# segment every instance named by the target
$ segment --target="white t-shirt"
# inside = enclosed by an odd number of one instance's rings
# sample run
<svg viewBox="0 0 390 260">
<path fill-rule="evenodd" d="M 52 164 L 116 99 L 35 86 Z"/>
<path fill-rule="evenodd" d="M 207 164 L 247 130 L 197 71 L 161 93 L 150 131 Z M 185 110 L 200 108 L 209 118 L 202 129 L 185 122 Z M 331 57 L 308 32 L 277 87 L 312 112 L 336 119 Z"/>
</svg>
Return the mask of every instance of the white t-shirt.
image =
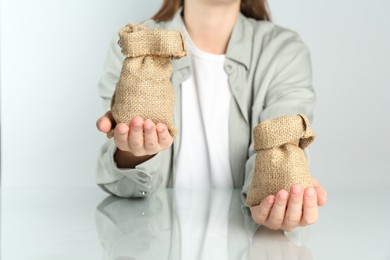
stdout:
<svg viewBox="0 0 390 260">
<path fill-rule="evenodd" d="M 227 75 L 223 67 L 225 59 L 225 55 L 218 55 L 205 52 L 197 48 L 186 33 L 187 47 L 190 56 L 192 68 L 192 74 L 190 78 L 182 83 L 181 89 L 182 111 L 182 124 L 180 128 L 181 143 L 176 166 L 177 171 L 175 184 L 175 188 L 184 189 L 225 188 L 233 188 L 233 184 L 230 166 L 229 153 L 229 138 L 228 134 L 229 114 L 229 109 L 232 96 Z"/>
</svg>

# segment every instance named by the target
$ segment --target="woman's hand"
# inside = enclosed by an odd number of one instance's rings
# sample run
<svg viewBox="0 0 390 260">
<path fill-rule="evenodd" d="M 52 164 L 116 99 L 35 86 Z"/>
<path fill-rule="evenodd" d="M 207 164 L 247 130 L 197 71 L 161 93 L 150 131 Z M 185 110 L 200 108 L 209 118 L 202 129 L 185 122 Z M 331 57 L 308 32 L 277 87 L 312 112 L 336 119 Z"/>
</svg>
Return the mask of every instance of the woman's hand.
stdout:
<svg viewBox="0 0 390 260">
<path fill-rule="evenodd" d="M 170 147 L 173 143 L 173 139 L 168 130 L 167 126 L 161 123 L 155 124 L 150 119 L 144 120 L 140 117 L 136 117 L 131 121 L 129 125 L 122 123 L 116 124 L 110 111 L 105 114 L 105 115 L 98 119 L 96 123 L 97 127 L 101 132 L 106 133 L 113 132 L 114 141 L 118 149 L 114 156 L 114 158 L 119 168 L 133 168 L 138 164 L 150 158 L 159 152 Z"/>
<path fill-rule="evenodd" d="M 250 208 L 253 220 L 257 223 L 265 226 L 271 229 L 278 230 L 291 231 L 296 227 L 309 225 L 315 223 L 318 219 L 318 206 L 323 206 L 326 202 L 327 193 L 321 186 L 317 180 L 313 179 L 313 185 L 315 186 L 304 189 L 299 185 L 293 184 L 289 192 L 285 190 L 280 190 L 276 196 L 271 195 L 267 197 L 258 205 Z"/>
</svg>

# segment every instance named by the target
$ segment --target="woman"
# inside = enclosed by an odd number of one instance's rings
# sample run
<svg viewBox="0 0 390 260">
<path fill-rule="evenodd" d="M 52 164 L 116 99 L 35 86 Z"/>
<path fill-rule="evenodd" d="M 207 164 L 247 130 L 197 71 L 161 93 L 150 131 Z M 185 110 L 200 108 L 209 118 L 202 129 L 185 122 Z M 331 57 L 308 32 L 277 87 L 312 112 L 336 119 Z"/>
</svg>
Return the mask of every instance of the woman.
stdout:
<svg viewBox="0 0 390 260">
<path fill-rule="evenodd" d="M 255 155 L 251 136 L 253 128 L 262 121 L 284 114 L 306 114 L 311 121 L 315 98 L 312 86 L 310 56 L 307 48 L 296 33 L 270 23 L 265 0 L 165 0 L 161 9 L 151 20 L 144 22 L 147 27 L 181 30 L 186 36 L 189 55 L 173 63 L 172 83 L 176 97 L 174 112 L 175 124 L 181 133 L 173 140 L 165 125 L 137 117 L 129 124 L 115 124 L 109 111 L 97 121 L 97 128 L 105 134 L 114 127 L 114 138 L 106 142 L 100 155 L 97 177 L 98 184 L 106 191 L 121 197 L 142 197 L 153 191 L 160 185 L 178 188 L 240 188 L 245 195 L 253 173 Z M 298 185 L 293 185 L 290 191 L 280 190 L 276 196 L 270 195 L 258 205 L 250 208 L 254 221 L 273 229 L 289 230 L 316 222 L 318 218 L 318 206 L 325 205 L 326 193 L 318 182 L 314 180 L 315 188 L 304 189 Z M 98 90 L 107 106 L 118 80 L 123 58 L 114 38 Z"/>
</svg>

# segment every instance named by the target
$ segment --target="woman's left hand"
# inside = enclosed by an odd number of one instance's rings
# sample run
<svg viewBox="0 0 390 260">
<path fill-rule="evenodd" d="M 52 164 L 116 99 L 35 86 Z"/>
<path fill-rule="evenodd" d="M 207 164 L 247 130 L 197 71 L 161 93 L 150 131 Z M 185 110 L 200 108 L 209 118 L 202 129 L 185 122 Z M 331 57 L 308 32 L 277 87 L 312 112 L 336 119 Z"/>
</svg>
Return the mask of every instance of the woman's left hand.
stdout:
<svg viewBox="0 0 390 260">
<path fill-rule="evenodd" d="M 296 227 L 309 225 L 317 222 L 319 213 L 318 212 L 318 206 L 323 206 L 326 202 L 327 193 L 321 186 L 317 180 L 313 179 L 313 187 L 311 187 L 304 189 L 299 185 L 293 184 L 290 190 L 290 193 L 284 189 L 279 191 L 276 195 L 277 196 L 271 195 L 267 197 L 258 205 L 250 208 L 253 220 L 257 223 L 265 226 L 271 229 L 278 230 L 291 231 Z"/>
</svg>

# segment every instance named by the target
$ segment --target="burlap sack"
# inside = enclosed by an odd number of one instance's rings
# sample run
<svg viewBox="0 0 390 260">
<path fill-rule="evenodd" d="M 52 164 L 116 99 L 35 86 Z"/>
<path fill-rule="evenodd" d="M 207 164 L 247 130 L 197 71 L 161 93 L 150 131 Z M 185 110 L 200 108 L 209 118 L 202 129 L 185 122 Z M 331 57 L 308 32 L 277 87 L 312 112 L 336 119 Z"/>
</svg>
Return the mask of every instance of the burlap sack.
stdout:
<svg viewBox="0 0 390 260">
<path fill-rule="evenodd" d="M 253 132 L 254 138 L 254 147 L 256 155 L 254 175 L 247 194 L 246 203 L 249 207 L 257 205 L 268 195 L 275 194 L 282 189 L 289 191 L 292 184 L 299 184 L 306 188 L 312 186 L 312 182 L 309 171 L 306 158 L 303 149 L 307 147 L 315 138 L 315 134 L 311 129 L 309 121 L 307 117 L 303 115 L 287 115 L 268 120 L 256 126 Z"/>
<path fill-rule="evenodd" d="M 116 123 L 129 123 L 134 117 L 139 116 L 145 119 L 150 119 L 155 123 L 161 123 L 166 124 L 171 135 L 174 136 L 176 131 L 173 124 L 174 91 L 171 85 L 170 78 L 172 74 L 172 69 L 171 58 L 177 59 L 186 55 L 183 35 L 178 31 L 158 29 L 151 29 L 140 25 L 128 24 L 119 31 L 120 38 L 118 43 L 125 58 L 117 85 L 111 101 L 111 111 Z M 112 131 L 108 136 L 112 136 Z"/>
</svg>

